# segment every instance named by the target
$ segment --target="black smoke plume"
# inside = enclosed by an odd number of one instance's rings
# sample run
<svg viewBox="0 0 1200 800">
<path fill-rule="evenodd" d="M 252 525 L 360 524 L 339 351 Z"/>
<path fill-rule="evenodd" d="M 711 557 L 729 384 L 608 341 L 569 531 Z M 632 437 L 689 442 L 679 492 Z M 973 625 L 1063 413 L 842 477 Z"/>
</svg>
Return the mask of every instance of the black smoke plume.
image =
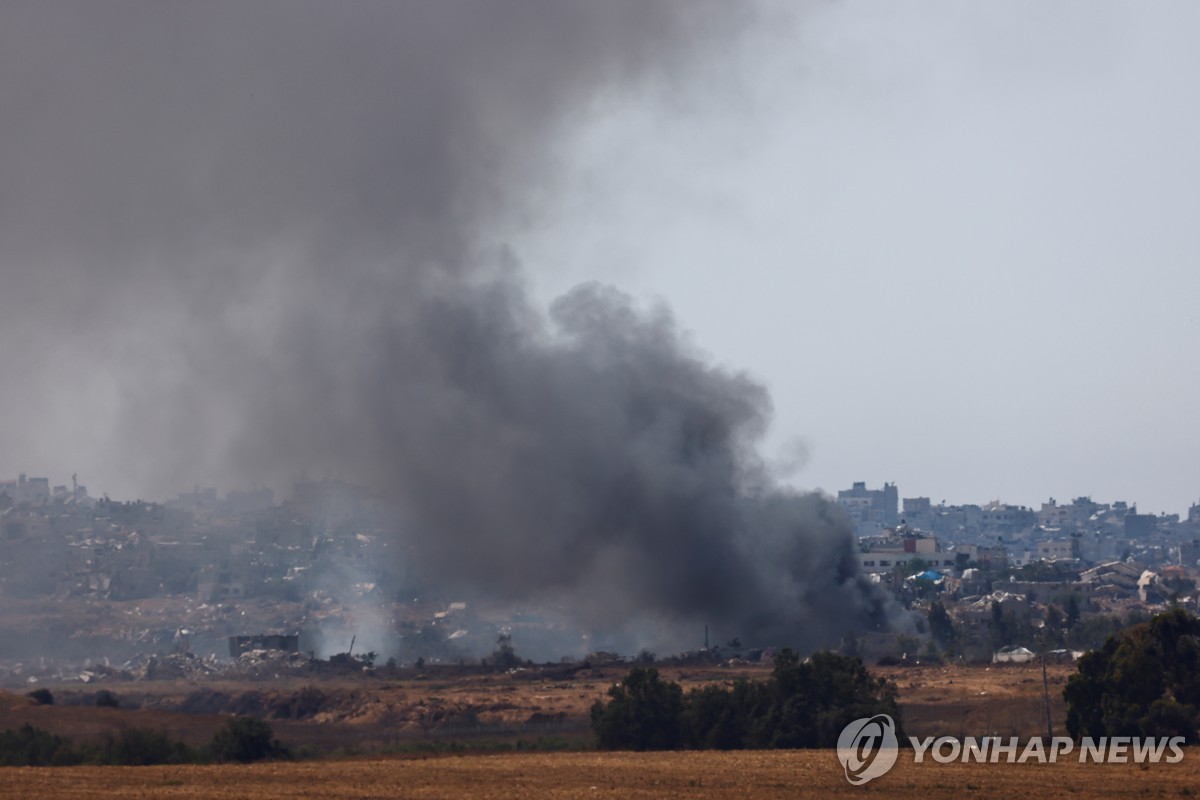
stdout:
<svg viewBox="0 0 1200 800">
<path fill-rule="evenodd" d="M 519 266 L 503 245 L 506 226 L 536 223 L 538 205 L 552 201 L 561 143 L 574 126 L 611 112 L 630 91 L 661 98 L 697 90 L 688 77 L 732 47 L 754 19 L 741 3 L 656 1 L 238 2 L 9 2 L 0 9 L 0 252 L 5 365 L 3 451 L 85 465 L 96 477 L 159 494 L 201 483 L 285 482 L 303 472 L 335 476 L 388 494 L 402 511 L 417 565 L 444 584 L 500 598 L 564 604 L 583 624 L 608 631 L 692 623 L 763 642 L 817 643 L 881 620 L 881 600 L 857 570 L 848 526 L 824 498 L 781 490 L 755 453 L 772 411 L 766 391 L 750 378 L 715 366 L 688 344 L 665 308 L 643 309 L 615 289 L 585 284 L 556 301 L 548 314 L 530 303 Z"/>
</svg>

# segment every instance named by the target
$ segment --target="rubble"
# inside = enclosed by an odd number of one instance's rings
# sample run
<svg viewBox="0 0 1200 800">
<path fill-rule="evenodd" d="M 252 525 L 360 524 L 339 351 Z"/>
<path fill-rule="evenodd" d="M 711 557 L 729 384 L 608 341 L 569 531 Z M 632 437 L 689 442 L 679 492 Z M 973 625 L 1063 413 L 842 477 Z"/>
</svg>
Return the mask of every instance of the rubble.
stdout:
<svg viewBox="0 0 1200 800">
<path fill-rule="evenodd" d="M 144 680 L 171 680 L 176 679 L 199 680 L 213 677 L 225 671 L 215 658 L 201 658 L 189 653 L 177 653 L 167 655 L 150 657 L 138 678 Z"/>
</svg>

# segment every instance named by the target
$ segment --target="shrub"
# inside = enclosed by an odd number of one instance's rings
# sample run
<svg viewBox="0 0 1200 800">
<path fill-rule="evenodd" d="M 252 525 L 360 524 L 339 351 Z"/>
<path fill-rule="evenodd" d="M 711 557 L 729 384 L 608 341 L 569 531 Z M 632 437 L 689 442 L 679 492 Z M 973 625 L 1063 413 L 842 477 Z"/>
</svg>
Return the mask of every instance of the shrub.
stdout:
<svg viewBox="0 0 1200 800">
<path fill-rule="evenodd" d="M 198 761 L 198 754 L 181 742 L 171 740 L 162 732 L 133 728 L 121 730 L 117 735 L 105 734 L 99 746 L 74 745 L 71 740 L 25 724 L 19 729 L 0 732 L 0 766 L 69 766 L 84 763 L 133 766 L 188 763 Z"/>
<path fill-rule="evenodd" d="M 715 685 L 696 689 L 684 696 L 678 684 L 663 682 L 655 670 L 635 668 L 621 684 L 609 690 L 610 702 L 597 702 L 592 709 L 592 723 L 599 747 L 606 749 L 669 749 L 683 747 L 710 749 L 834 747 L 843 726 L 856 719 L 884 713 L 899 719 L 895 685 L 885 679 L 872 676 L 858 658 L 824 651 L 804 661 L 788 649 L 777 655 L 772 676 L 768 681 L 737 680 L 730 688 Z"/>
<path fill-rule="evenodd" d="M 103 764 L 127 766 L 139 766 L 189 763 L 197 760 L 197 754 L 181 742 L 169 739 L 164 732 L 137 728 L 125 728 L 116 735 L 106 734 L 103 739 L 98 752 L 98 761 Z"/>
<path fill-rule="evenodd" d="M 80 764 L 84 759 L 84 755 L 72 745 L 70 740 L 34 727 L 27 723 L 18 729 L 0 732 L 0 766 L 62 766 Z"/>
<path fill-rule="evenodd" d="M 225 762 L 233 761 L 244 763 L 272 758 L 286 758 L 290 756 L 286 748 L 277 740 L 273 738 L 273 730 L 265 721 L 251 717 L 232 717 L 214 735 L 208 749 L 210 757 L 214 760 Z"/>
<path fill-rule="evenodd" d="M 752 747 L 771 747 L 804 748 L 835 747 L 841 730 L 852 720 L 877 714 L 888 714 L 900 721 L 895 686 L 885 679 L 872 676 L 860 659 L 831 652 L 818 652 L 805 661 L 786 648 L 776 658 L 773 674 L 750 717 L 746 745 Z"/>
<path fill-rule="evenodd" d="M 54 699 L 53 694 L 47 688 L 38 688 L 28 693 L 27 697 L 33 699 L 37 705 L 54 705 Z"/>
<path fill-rule="evenodd" d="M 490 657 L 483 661 L 493 668 L 503 670 L 511 669 L 520 665 L 522 660 L 517 656 L 510 634 L 501 634 L 497 640 L 497 647 Z"/>
<path fill-rule="evenodd" d="M 600 747 L 606 749 L 659 750 L 679 748 L 682 740 L 683 697 L 681 688 L 676 683 L 663 681 L 655 668 L 634 668 L 622 682 L 610 688 L 608 694 L 611 699 L 607 705 L 598 700 L 591 709 L 592 726 Z"/>
<path fill-rule="evenodd" d="M 97 707 L 103 707 L 118 708 L 120 704 L 118 696 L 106 689 L 99 691 L 95 697 L 94 704 Z"/>
</svg>

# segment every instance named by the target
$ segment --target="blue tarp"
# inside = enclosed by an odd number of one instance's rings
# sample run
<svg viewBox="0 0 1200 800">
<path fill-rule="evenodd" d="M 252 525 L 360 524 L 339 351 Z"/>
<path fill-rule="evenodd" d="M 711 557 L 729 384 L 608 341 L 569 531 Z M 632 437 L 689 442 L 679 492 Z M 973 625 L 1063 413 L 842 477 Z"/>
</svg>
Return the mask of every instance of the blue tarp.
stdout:
<svg viewBox="0 0 1200 800">
<path fill-rule="evenodd" d="M 930 569 L 921 573 L 915 574 L 909 578 L 913 580 L 919 580 L 923 579 L 931 582 L 936 583 L 942 580 L 944 576 L 940 571 Z"/>
</svg>

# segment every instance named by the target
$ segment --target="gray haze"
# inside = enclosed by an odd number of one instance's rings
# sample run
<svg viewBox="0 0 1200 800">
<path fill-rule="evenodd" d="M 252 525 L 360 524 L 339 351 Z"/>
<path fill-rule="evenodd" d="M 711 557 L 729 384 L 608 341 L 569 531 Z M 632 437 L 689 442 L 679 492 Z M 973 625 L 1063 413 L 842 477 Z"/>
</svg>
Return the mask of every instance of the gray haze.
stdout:
<svg viewBox="0 0 1200 800">
<path fill-rule="evenodd" d="M 584 282 L 543 309 L 532 301 L 501 224 L 534 229 L 561 189 L 562 141 L 580 120 L 604 118 L 628 98 L 684 110 L 698 93 L 696 66 L 722 63 L 750 24 L 739 3 L 492 1 L 445 3 L 7 3 L 0 7 L 0 313 L 7 378 L 0 390 L 0 449 L 5 467 L 62 474 L 69 469 L 116 496 L 163 496 L 195 484 L 285 483 L 303 473 L 359 482 L 387 495 L 402 511 L 417 565 L 447 584 L 506 599 L 561 603 L 582 623 L 604 631 L 709 622 L 723 636 L 811 645 L 881 621 L 880 599 L 856 570 L 848 527 L 826 499 L 780 489 L 756 453 L 773 412 L 766 390 L 746 375 L 715 366 L 683 334 L 664 305 L 646 307 L 608 286 Z"/>
<path fill-rule="evenodd" d="M 842 0 L 782 6 L 807 12 L 754 31 L 755 43 L 738 57 L 736 102 L 724 98 L 683 118 L 638 101 L 576 133 L 568 179 L 547 223 L 513 246 L 528 264 L 555 254 L 555 270 L 535 273 L 539 293 L 550 297 L 584 278 L 614 282 L 638 296 L 662 295 L 703 346 L 750 371 L 770 388 L 778 413 L 768 445 L 801 436 L 810 456 L 796 482 L 833 491 L 857 481 L 898 483 L 902 496 L 971 504 L 996 499 L 1026 505 L 1081 496 L 1137 502 L 1141 511 L 1183 513 L 1200 499 L 1200 425 L 1196 424 L 1200 395 L 1200 225 L 1200 4 L 1189 2 L 1062 1 Z"/>
</svg>

